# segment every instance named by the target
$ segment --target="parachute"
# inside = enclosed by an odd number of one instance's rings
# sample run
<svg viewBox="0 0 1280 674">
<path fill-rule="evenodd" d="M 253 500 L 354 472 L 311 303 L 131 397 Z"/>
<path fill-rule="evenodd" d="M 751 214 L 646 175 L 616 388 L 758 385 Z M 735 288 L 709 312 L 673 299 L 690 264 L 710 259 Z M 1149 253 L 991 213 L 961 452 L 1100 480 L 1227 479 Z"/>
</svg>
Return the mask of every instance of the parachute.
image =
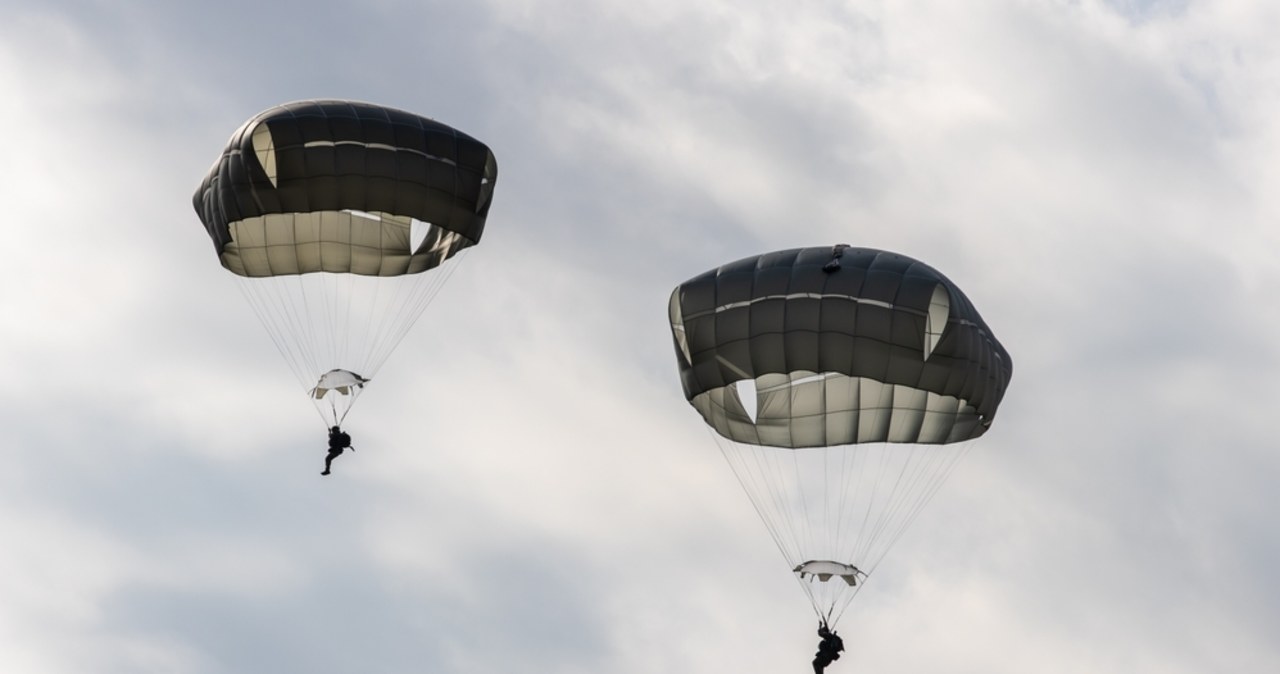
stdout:
<svg viewBox="0 0 1280 674">
<path fill-rule="evenodd" d="M 444 124 L 407 112 L 361 102 L 316 100 L 281 104 L 252 117 L 237 130 L 194 194 L 193 205 L 213 242 L 221 264 L 239 279 L 242 290 L 328 427 L 340 424 L 358 397 L 456 267 L 457 262 L 441 267 L 481 240 L 498 172 L 493 154 L 485 144 Z"/>
<path fill-rule="evenodd" d="M 834 625 L 887 552 L 971 446 L 990 426 L 1012 376 L 1012 360 L 968 299 L 948 278 L 921 262 L 890 252 L 841 245 L 774 252 L 725 265 L 681 283 L 671 295 L 668 312 L 685 399 L 699 412 L 821 620 Z"/>
</svg>

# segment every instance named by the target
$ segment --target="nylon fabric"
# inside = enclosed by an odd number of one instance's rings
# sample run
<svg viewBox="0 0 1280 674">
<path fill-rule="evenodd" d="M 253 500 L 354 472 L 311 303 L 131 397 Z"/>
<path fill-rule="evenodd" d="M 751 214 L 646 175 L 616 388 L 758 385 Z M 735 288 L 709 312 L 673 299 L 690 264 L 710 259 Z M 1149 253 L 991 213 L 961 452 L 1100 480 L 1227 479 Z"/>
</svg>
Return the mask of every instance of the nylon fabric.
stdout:
<svg viewBox="0 0 1280 674">
<path fill-rule="evenodd" d="M 731 440 L 806 448 L 836 442 L 953 442 L 980 436 L 989 427 L 1012 374 L 1012 361 L 963 292 L 938 271 L 907 256 L 866 248 L 843 248 L 835 267 L 831 247 L 786 250 L 741 260 L 690 279 L 673 290 L 668 307 L 684 394 L 712 426 Z M 741 423 L 734 405 L 723 403 L 726 388 L 742 379 L 755 379 L 758 391 L 779 390 L 772 398 L 762 394 L 758 424 Z M 819 377 L 811 381 L 799 381 L 805 375 Z M 912 427 L 927 426 L 917 434 Z M 847 431 L 834 431 L 842 423 Z"/>
<path fill-rule="evenodd" d="M 266 249 L 247 255 L 244 230 L 262 229 L 265 241 L 279 261 L 290 257 L 281 248 L 296 245 L 297 268 L 287 263 L 269 269 L 271 274 L 308 273 L 303 261 L 319 255 L 312 243 L 342 244 L 360 247 L 349 273 L 366 274 L 417 273 L 438 265 L 458 250 L 480 242 L 497 178 L 496 159 L 485 144 L 451 127 L 411 113 L 366 103 L 323 100 L 303 101 L 276 106 L 253 117 L 237 130 L 194 194 L 193 203 L 225 266 L 234 273 L 260 277 Z M 459 238 L 437 254 L 409 263 L 382 264 L 378 252 L 403 257 L 408 248 L 380 242 L 390 221 L 424 221 Z M 351 212 L 384 214 L 383 222 L 373 226 L 341 216 Z"/>
</svg>

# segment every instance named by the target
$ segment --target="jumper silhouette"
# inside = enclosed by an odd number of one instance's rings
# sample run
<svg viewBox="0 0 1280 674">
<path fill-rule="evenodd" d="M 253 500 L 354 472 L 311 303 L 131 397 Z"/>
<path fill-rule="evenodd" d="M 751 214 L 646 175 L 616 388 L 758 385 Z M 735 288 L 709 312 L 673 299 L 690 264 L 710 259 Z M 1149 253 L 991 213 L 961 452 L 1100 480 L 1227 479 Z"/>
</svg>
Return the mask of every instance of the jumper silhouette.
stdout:
<svg viewBox="0 0 1280 674">
<path fill-rule="evenodd" d="M 325 470 L 320 474 L 325 475 L 329 475 L 332 461 L 343 453 L 345 449 L 350 449 L 354 451 L 349 434 L 343 431 L 338 426 L 334 426 L 329 429 L 328 449 L 328 453 L 325 460 Z"/>
<path fill-rule="evenodd" d="M 821 621 L 818 630 L 818 634 L 822 639 L 812 664 L 815 674 L 822 674 L 826 667 L 839 658 L 841 653 L 844 649 L 843 642 L 836 632 L 829 629 L 825 621 Z"/>
</svg>

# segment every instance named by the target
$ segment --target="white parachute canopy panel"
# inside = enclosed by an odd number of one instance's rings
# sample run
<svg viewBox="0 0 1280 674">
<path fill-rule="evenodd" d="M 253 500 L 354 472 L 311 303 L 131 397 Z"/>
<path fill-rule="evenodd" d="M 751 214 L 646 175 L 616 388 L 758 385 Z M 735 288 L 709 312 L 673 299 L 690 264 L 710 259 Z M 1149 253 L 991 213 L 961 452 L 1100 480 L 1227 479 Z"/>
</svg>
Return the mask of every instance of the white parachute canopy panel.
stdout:
<svg viewBox="0 0 1280 674">
<path fill-rule="evenodd" d="M 840 563 L 827 560 L 812 560 L 796 566 L 793 570 L 802 579 L 816 579 L 821 582 L 827 582 L 834 577 L 840 578 L 850 587 L 855 586 L 866 574 L 853 565 Z"/>
<path fill-rule="evenodd" d="M 310 392 L 314 403 L 329 427 L 339 426 L 369 380 L 352 372 L 335 368 L 322 375 Z"/>
</svg>

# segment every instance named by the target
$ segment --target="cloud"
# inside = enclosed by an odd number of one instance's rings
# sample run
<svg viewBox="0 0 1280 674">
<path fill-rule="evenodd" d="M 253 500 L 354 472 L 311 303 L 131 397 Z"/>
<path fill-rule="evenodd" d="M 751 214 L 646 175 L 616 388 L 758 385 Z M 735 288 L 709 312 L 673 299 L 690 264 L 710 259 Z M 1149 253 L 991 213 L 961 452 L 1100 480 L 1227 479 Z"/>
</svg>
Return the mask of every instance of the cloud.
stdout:
<svg viewBox="0 0 1280 674">
<path fill-rule="evenodd" d="M 0 642 L 0 669 L 48 674 L 79 671 L 773 671 L 805 665 L 814 645 L 812 617 L 696 415 L 680 398 L 664 304 L 675 284 L 716 265 L 771 249 L 839 242 L 895 249 L 931 263 L 964 288 L 1015 358 L 1014 382 L 994 428 L 883 563 L 842 624 L 851 652 L 835 667 L 907 671 L 1273 671 L 1278 587 L 1267 580 L 1280 557 L 1269 533 L 1277 471 L 1269 424 L 1278 322 L 1272 311 L 1276 125 L 1274 9 L 1259 3 L 936 3 L 824 5 L 491 2 L 449 8 L 386 1 L 315 14 L 299 4 L 225 4 L 205 12 L 156 3 L 107 12 L 90 3 L 22 4 L 0 30 L 0 89 L 8 138 L 0 158 L 0 192 L 10 215 L 0 280 L 0 410 L 11 450 L 0 478 Z M 492 144 L 501 169 L 488 231 L 358 403 L 347 424 L 358 446 L 322 481 L 323 428 L 216 259 L 189 205 L 192 189 L 241 120 L 280 101 L 320 96 L 355 97 L 426 113 Z"/>
</svg>

